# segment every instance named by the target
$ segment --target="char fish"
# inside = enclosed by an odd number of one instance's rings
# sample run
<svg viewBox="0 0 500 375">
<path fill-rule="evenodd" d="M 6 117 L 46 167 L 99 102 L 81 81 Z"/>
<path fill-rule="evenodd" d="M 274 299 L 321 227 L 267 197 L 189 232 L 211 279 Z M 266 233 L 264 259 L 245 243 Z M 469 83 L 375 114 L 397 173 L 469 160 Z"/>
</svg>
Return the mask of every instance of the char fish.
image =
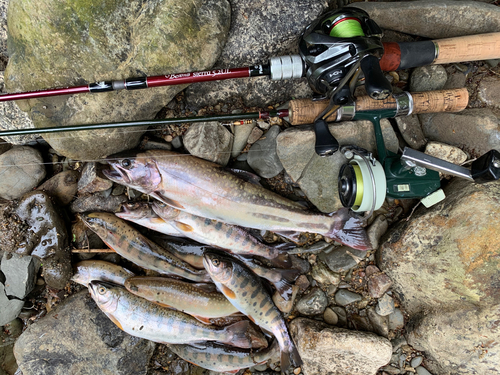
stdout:
<svg viewBox="0 0 500 375">
<path fill-rule="evenodd" d="M 187 263 L 177 258 L 172 254 L 147 238 L 123 220 L 110 213 L 100 212 L 86 214 L 80 214 L 82 221 L 92 230 L 112 249 L 125 258 L 138 265 L 144 268 L 153 270 L 163 274 L 173 274 L 194 281 L 210 281 L 210 277 L 202 270 L 197 270 Z"/>
<path fill-rule="evenodd" d="M 138 296 L 159 304 L 174 308 L 194 316 L 199 320 L 205 323 L 209 323 L 208 319 L 221 317 L 231 315 L 239 312 L 227 299 L 224 295 L 217 291 L 213 284 L 194 284 L 175 279 L 160 277 L 143 277 L 140 276 L 128 278 L 124 285 L 128 291 Z"/>
<path fill-rule="evenodd" d="M 163 150 L 149 150 L 144 152 L 126 152 L 114 155 L 104 160 L 110 167 L 102 171 L 110 180 L 146 193 L 175 208 L 195 215 L 243 227 L 269 230 L 279 232 L 311 232 L 320 234 L 356 249 L 365 250 L 371 249 L 371 244 L 364 228 L 365 220 L 345 207 L 329 215 L 308 212 L 301 205 L 283 197 L 260 186 L 239 178 L 216 164 L 196 157 Z"/>
<path fill-rule="evenodd" d="M 169 349 L 188 362 L 192 363 L 203 368 L 218 372 L 232 373 L 236 373 L 241 369 L 250 367 L 264 363 L 274 356 L 278 352 L 279 347 L 275 339 L 272 344 L 267 348 L 256 351 L 245 349 L 240 349 L 214 343 L 208 342 L 200 344 L 195 347 L 190 345 L 169 345 Z"/>
<path fill-rule="evenodd" d="M 202 323 L 185 313 L 164 307 L 128 292 L 125 288 L 101 281 L 90 281 L 89 288 L 91 295 L 101 310 L 121 329 L 131 335 L 160 343 L 183 344 L 207 341 L 216 341 L 242 348 L 252 348 L 252 341 L 249 321 L 241 321 L 226 327 L 219 327 Z"/>
<path fill-rule="evenodd" d="M 235 307 L 263 329 L 272 333 L 278 341 L 281 353 L 281 367 L 283 372 L 288 372 L 291 367 L 300 367 L 302 363 L 300 356 L 290 336 L 285 322 L 281 314 L 262 284 L 260 279 L 241 263 L 227 255 L 216 252 L 207 251 L 204 256 L 204 264 L 213 281 L 222 292 Z"/>
<path fill-rule="evenodd" d="M 82 285 L 87 286 L 93 280 L 105 281 L 120 285 L 124 285 L 126 279 L 127 279 L 136 275 L 128 270 L 118 265 L 108 262 L 100 260 L 85 260 L 75 264 L 75 272 L 71 280 L 72 280 Z"/>
<path fill-rule="evenodd" d="M 153 211 L 173 227 L 185 236 L 201 243 L 226 250 L 238 255 L 253 256 L 259 256 L 271 260 L 272 264 L 284 268 L 289 268 L 291 265 L 291 261 L 288 255 L 287 250 L 295 248 L 295 244 L 285 243 L 274 246 L 270 246 L 261 242 L 247 231 L 239 226 L 228 224 L 223 222 L 205 218 L 182 211 L 160 202 L 155 202 L 152 206 Z"/>
</svg>

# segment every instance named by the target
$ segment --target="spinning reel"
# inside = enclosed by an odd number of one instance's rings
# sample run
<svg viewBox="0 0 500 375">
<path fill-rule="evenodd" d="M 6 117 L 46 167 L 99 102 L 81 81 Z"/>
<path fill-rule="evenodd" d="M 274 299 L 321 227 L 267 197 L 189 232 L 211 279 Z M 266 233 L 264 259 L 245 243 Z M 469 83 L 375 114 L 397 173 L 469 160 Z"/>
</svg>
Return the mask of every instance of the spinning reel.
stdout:
<svg viewBox="0 0 500 375">
<path fill-rule="evenodd" d="M 310 86 L 320 99 L 330 98 L 330 102 L 326 109 L 316 118 L 314 125 L 316 136 L 316 152 L 321 156 L 329 156 L 338 150 L 339 146 L 338 142 L 329 132 L 325 119 L 338 109 L 341 105 L 354 101 L 353 94 L 361 72 L 364 76 L 366 90 L 369 96 L 375 99 L 386 99 L 392 92 L 392 87 L 385 77 L 380 68 L 379 61 L 383 53 L 382 32 L 378 25 L 364 11 L 353 8 L 344 8 L 326 14 L 320 19 L 307 27 L 299 42 L 299 52 L 306 66 L 306 76 Z"/>
</svg>

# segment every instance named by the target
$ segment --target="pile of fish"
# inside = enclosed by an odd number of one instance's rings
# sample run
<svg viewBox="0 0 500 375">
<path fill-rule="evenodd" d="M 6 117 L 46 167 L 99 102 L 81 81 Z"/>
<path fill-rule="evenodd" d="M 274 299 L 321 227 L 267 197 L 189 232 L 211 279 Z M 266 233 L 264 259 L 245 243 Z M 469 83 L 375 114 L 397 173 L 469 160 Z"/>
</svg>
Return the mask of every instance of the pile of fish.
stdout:
<svg viewBox="0 0 500 375">
<path fill-rule="evenodd" d="M 103 240 L 105 244 L 129 261 L 160 276 L 139 276 L 119 266 L 102 261 L 92 260 L 79 262 L 73 280 L 87 286 L 97 305 L 119 328 L 132 335 L 165 344 L 175 353 L 187 361 L 214 371 L 233 372 L 266 362 L 280 352 L 281 370 L 286 373 L 302 365 L 299 354 L 289 334 L 285 320 L 271 298 L 271 291 L 265 280 L 269 281 L 285 300 L 291 297 L 293 281 L 305 270 L 298 257 L 289 255 L 287 251 L 295 246 L 292 242 L 273 246 L 264 243 L 249 230 L 254 229 L 274 231 L 286 238 L 296 239 L 302 232 L 317 233 L 357 249 L 367 250 L 371 247 L 361 218 L 344 209 L 330 215 L 309 212 L 301 205 L 263 188 L 247 173 L 226 170 L 218 165 L 192 156 L 161 150 L 150 150 L 142 153 L 119 154 L 104 160 L 109 166 L 102 172 L 112 181 L 135 189 L 153 198 L 151 202 L 135 202 L 123 205 L 121 211 L 116 213 L 95 212 L 81 215 L 81 220 Z M 142 226 L 169 237 L 161 239 L 145 237 L 133 224 Z M 179 245 L 179 236 L 196 241 L 187 246 Z"/>
</svg>

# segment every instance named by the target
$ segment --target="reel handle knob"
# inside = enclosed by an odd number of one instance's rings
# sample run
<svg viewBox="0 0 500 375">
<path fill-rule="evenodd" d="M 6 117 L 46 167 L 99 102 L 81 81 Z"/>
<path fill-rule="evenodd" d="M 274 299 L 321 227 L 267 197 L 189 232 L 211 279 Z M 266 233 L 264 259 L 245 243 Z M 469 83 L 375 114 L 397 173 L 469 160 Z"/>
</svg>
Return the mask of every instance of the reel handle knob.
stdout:
<svg viewBox="0 0 500 375">
<path fill-rule="evenodd" d="M 491 150 L 480 157 L 473 162 L 471 166 L 471 175 L 475 183 L 484 183 L 497 180 L 500 178 L 500 152 L 496 150 Z"/>
<path fill-rule="evenodd" d="M 392 86 L 386 78 L 380 67 L 379 61 L 377 57 L 373 55 L 369 54 L 360 60 L 360 66 L 363 72 L 365 77 L 365 88 L 369 96 L 374 99 L 381 100 L 385 99 L 392 94 Z"/>
<path fill-rule="evenodd" d="M 320 156 L 324 157 L 329 156 L 336 152 L 339 148 L 339 144 L 333 135 L 329 131 L 327 122 L 323 119 L 319 119 L 314 122 L 314 129 L 316 138 L 315 149 L 316 153 Z"/>
</svg>

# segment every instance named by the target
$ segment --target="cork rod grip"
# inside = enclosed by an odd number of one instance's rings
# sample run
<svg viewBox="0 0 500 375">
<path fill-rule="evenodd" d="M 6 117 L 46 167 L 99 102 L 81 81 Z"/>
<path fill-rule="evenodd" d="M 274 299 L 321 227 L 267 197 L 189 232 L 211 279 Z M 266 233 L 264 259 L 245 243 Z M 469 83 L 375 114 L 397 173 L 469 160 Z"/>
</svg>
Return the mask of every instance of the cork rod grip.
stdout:
<svg viewBox="0 0 500 375">
<path fill-rule="evenodd" d="M 463 88 L 462 89 L 442 90 L 425 92 L 411 93 L 413 100 L 413 114 L 422 113 L 447 112 L 457 112 L 463 110 L 467 106 L 469 97 L 467 89 Z M 299 99 L 290 101 L 289 106 L 289 117 L 291 125 L 300 125 L 313 123 L 316 117 L 325 109 L 328 104 L 328 100 L 314 101 L 307 99 Z M 397 104 L 396 99 L 392 97 L 382 100 L 375 100 L 367 96 L 357 98 L 355 105 L 356 111 L 361 111 L 385 109 L 397 109 Z M 326 121 L 335 121 L 336 114 L 332 114 Z"/>
<path fill-rule="evenodd" d="M 434 40 L 434 42 L 438 48 L 438 53 L 437 57 L 434 61 L 434 64 L 440 64 L 456 62 L 478 61 L 479 60 L 495 59 L 500 57 L 500 32 L 495 33 L 491 33 L 442 39 Z"/>
</svg>

